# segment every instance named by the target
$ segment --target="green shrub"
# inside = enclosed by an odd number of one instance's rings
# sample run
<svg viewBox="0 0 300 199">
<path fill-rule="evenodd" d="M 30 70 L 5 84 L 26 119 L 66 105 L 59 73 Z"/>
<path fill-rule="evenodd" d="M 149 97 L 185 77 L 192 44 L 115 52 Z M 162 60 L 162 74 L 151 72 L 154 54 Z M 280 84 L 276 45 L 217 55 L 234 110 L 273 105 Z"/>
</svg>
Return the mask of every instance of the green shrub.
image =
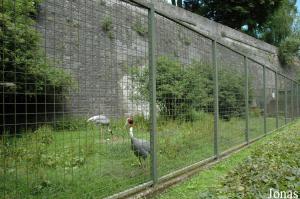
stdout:
<svg viewBox="0 0 300 199">
<path fill-rule="evenodd" d="M 101 27 L 104 32 L 108 32 L 112 30 L 113 26 L 113 25 L 111 17 L 105 17 L 101 24 Z"/>
<path fill-rule="evenodd" d="M 300 146 L 299 144 L 300 138 L 298 130 L 294 129 L 289 135 L 283 134 L 275 136 L 272 140 L 262 144 L 261 146 L 257 147 L 252 151 L 250 156 L 246 160 L 229 172 L 217 187 L 213 187 L 207 192 L 201 194 L 199 198 L 242 198 L 268 198 L 270 189 L 273 189 L 283 191 L 300 191 L 299 181 L 300 183 L 300 161 L 299 156 Z"/>
<path fill-rule="evenodd" d="M 285 39 L 279 46 L 279 58 L 283 65 L 288 65 L 292 64 L 294 57 L 296 57 L 300 58 L 300 33 L 293 33 L 293 34 Z"/>
<path fill-rule="evenodd" d="M 53 135 L 53 131 L 52 127 L 48 126 L 44 125 L 46 126 L 42 126 L 39 128 L 34 132 L 36 135 L 36 140 L 39 144 L 40 143 L 48 145 L 52 143 L 54 138 Z"/>
<path fill-rule="evenodd" d="M 46 59 L 40 48 L 41 36 L 39 33 L 34 27 L 35 22 L 33 18 L 37 13 L 37 5 L 42 1 L 38 0 L 27 0 L 29 1 L 19 0 L 12 1 L 10 0 L 4 0 L 0 5 L 0 22 L 1 26 L 0 33 L 0 53 L 3 58 L 0 63 L 4 68 L 0 72 L 0 78 L 4 77 L 5 82 L 18 82 L 15 91 L 21 93 L 32 93 L 33 96 L 37 93 L 43 93 L 45 90 L 45 84 L 49 85 L 48 90 L 51 86 L 57 93 L 63 90 L 63 88 L 70 86 L 73 82 L 72 77 L 60 68 L 53 67 L 49 60 Z M 18 72 L 16 81 L 15 79 L 15 72 Z M 25 82 L 32 83 L 26 86 Z M 7 71 L 4 74 L 3 71 Z"/>
<path fill-rule="evenodd" d="M 39 127 L 36 131 L 32 132 L 28 132 L 17 138 L 12 136 L 3 141 L 0 145 L 0 155 L 4 157 L 8 160 L 7 165 L 8 167 L 13 165 L 15 161 L 18 162 L 26 162 L 28 167 L 31 168 L 45 167 L 48 168 L 55 168 L 59 167 L 67 169 L 80 167 L 84 165 L 88 156 L 95 153 L 95 148 L 90 146 L 92 146 L 94 141 L 88 141 L 86 145 L 79 146 L 69 143 L 65 143 L 65 148 L 54 148 L 52 147 L 61 144 L 58 138 L 60 133 L 66 133 L 64 132 L 55 132 L 52 127 L 45 125 Z"/>
<path fill-rule="evenodd" d="M 213 69 L 211 65 L 203 63 L 197 62 L 187 66 L 182 65 L 180 62 L 166 57 L 162 57 L 158 59 L 157 64 L 156 88 L 157 102 L 161 115 L 174 119 L 181 119 L 189 121 L 194 121 L 197 117 L 197 112 L 202 111 L 212 112 L 214 99 L 213 92 Z M 221 116 L 227 119 L 231 117 L 240 116 L 244 108 L 244 79 L 242 74 L 234 73 L 229 70 L 222 70 L 219 74 L 219 110 Z M 130 73 L 135 83 L 136 81 L 138 93 L 133 97 L 138 100 L 149 100 L 149 75 L 148 68 L 141 69 L 141 67 L 132 67 Z M 252 96 L 251 91 L 248 96 Z"/>
<path fill-rule="evenodd" d="M 86 118 L 84 117 L 66 116 L 68 117 L 60 118 L 56 121 L 55 120 L 54 126 L 53 124 L 55 130 L 62 131 L 62 130 L 67 131 L 71 131 L 84 130 L 88 127 L 92 127 L 93 125 L 92 123 L 88 123 Z"/>
<path fill-rule="evenodd" d="M 141 22 L 142 21 L 137 21 L 132 27 L 132 29 L 138 33 L 138 35 L 142 36 L 143 37 L 144 37 L 148 34 L 148 30 L 146 25 L 145 27 Z"/>
<path fill-rule="evenodd" d="M 35 96 L 48 94 L 47 101 L 53 99 L 52 91 L 61 96 L 61 100 L 64 100 L 64 92 L 74 84 L 72 76 L 61 68 L 54 67 L 55 64 L 50 60 L 46 58 L 44 53 L 41 49 L 41 36 L 34 26 L 35 26 L 35 19 L 38 13 L 38 3 L 42 2 L 38 0 L 3 0 L 0 4 L 0 44 L 1 42 L 0 49 L 1 59 L 0 82 L 5 82 L 9 84 L 16 84 L 12 88 L 5 87 L 6 96 L 6 100 L 5 106 L 10 106 L 7 104 L 15 102 L 14 93 L 18 93 L 16 101 L 23 101 L 24 98 L 27 99 L 27 103 L 49 103 L 40 97 Z M 2 131 L 15 131 L 9 127 L 5 127 L 7 129 L 2 129 L 3 127 L 0 127 L 0 135 Z M 6 122 L 9 123 L 13 122 L 10 117 L 6 117 Z M 18 123 L 25 123 L 25 116 L 19 120 L 23 119 Z M 18 109 L 20 110 L 25 109 L 25 106 L 20 105 Z M 28 116 L 29 120 L 34 116 Z M 10 109 L 10 107 L 5 107 L 5 109 Z M 17 128 L 21 127 L 19 124 Z M 29 112 L 34 110 L 28 110 Z"/>
<path fill-rule="evenodd" d="M 252 117 L 258 117 L 262 116 L 263 112 L 263 110 L 257 107 L 253 107 L 255 108 L 250 108 L 249 112 L 249 116 Z"/>
<path fill-rule="evenodd" d="M 101 22 L 101 26 L 102 30 L 106 33 L 108 37 L 112 40 L 114 37 L 112 30 L 113 30 L 113 23 L 111 17 L 105 17 L 103 21 Z"/>
</svg>

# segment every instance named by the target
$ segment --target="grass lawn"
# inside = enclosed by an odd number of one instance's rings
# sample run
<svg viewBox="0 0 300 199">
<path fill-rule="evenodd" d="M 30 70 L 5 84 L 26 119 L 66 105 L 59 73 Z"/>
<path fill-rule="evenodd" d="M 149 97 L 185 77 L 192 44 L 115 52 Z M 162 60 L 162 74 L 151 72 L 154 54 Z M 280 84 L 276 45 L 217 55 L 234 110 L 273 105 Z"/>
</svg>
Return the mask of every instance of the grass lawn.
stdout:
<svg viewBox="0 0 300 199">
<path fill-rule="evenodd" d="M 260 140 L 246 148 L 237 153 L 232 154 L 231 156 L 208 169 L 202 171 L 198 174 L 189 180 L 182 183 L 167 190 L 163 193 L 154 198 L 161 199 L 167 199 L 178 198 L 185 199 L 199 198 L 200 193 L 208 192 L 212 189 L 214 190 L 221 185 L 220 181 L 227 175 L 233 175 L 231 170 L 235 169 L 237 174 L 239 170 L 242 170 L 238 166 L 250 156 L 260 150 L 266 150 L 262 147 L 268 148 L 266 146 L 276 141 L 284 140 L 284 138 L 291 136 L 292 138 L 291 139 L 299 139 L 299 133 L 297 134 L 298 131 L 300 127 L 300 120 L 297 123 L 289 125 L 274 133 Z M 296 151 L 292 153 L 296 157 L 290 158 L 295 160 L 300 153 Z M 282 154 L 282 159 L 288 159 L 284 156 L 287 154 Z M 272 149 L 271 149 L 268 155 L 272 154 Z M 291 135 L 296 133 L 293 138 Z M 239 180 L 234 179 L 235 182 Z M 275 146 L 279 145 L 275 143 Z M 284 143 L 282 143 L 282 144 L 284 148 Z M 240 167 L 244 167 L 242 164 Z M 262 176 L 262 173 L 258 175 Z M 213 196 L 213 198 L 217 196 Z"/>
<path fill-rule="evenodd" d="M 14 137 L 1 136 L 0 149 L 0 198 L 95 198 L 101 198 L 129 188 L 150 180 L 149 163 L 149 157 L 143 167 L 139 166 L 137 159 L 130 148 L 130 141 L 127 130 L 124 126 L 124 120 L 116 120 L 111 122 L 112 136 L 108 132 L 106 127 L 100 127 L 92 125 L 87 125 L 83 128 L 74 130 L 54 130 L 49 127 L 45 126 L 32 133 L 28 132 L 22 135 Z M 158 156 L 159 164 L 158 170 L 160 176 L 207 158 L 213 156 L 213 115 L 203 113 L 203 117 L 194 122 L 164 121 L 158 121 L 159 151 Z M 245 138 L 244 132 L 245 120 L 240 118 L 233 118 L 229 121 L 220 120 L 220 150 L 223 151 L 244 142 Z M 149 139 L 149 125 L 147 121 L 137 117 L 134 131 L 135 137 Z M 263 134 L 263 117 L 252 117 L 250 121 L 250 139 Z M 234 161 L 220 166 L 212 173 L 202 174 L 205 183 L 210 184 L 214 182 L 213 177 L 225 171 L 234 165 Z M 275 128 L 275 118 L 268 118 L 267 123 L 271 130 Z M 178 191 L 182 193 L 189 192 L 194 189 L 199 190 L 198 186 L 189 185 L 189 191 Z M 244 156 L 241 155 L 235 156 L 236 162 Z"/>
</svg>

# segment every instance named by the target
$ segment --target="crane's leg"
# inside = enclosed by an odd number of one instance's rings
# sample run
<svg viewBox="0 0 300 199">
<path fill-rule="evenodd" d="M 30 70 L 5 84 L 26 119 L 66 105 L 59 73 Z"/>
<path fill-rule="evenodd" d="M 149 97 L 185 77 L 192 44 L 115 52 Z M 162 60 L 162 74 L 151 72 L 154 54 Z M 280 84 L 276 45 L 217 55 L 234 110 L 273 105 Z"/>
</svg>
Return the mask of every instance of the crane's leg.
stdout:
<svg viewBox="0 0 300 199">
<path fill-rule="evenodd" d="M 143 163 L 144 161 L 143 168 L 144 169 L 146 170 L 147 168 L 147 162 L 144 158 Z"/>
<path fill-rule="evenodd" d="M 142 166 L 142 162 L 139 156 L 139 165 Z"/>
</svg>

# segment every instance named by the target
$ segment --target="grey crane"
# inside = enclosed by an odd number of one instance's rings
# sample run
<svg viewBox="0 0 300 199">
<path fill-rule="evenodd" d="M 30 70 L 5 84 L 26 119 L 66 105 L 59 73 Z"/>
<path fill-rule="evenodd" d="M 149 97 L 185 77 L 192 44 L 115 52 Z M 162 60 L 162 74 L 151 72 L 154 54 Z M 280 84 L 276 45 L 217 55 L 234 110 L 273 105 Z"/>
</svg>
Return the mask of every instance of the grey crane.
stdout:
<svg viewBox="0 0 300 199">
<path fill-rule="evenodd" d="M 92 122 L 99 125 L 108 126 L 108 128 L 107 126 L 108 133 L 109 131 L 112 136 L 112 131 L 109 126 L 110 122 L 109 118 L 107 116 L 103 115 L 96 115 L 91 117 L 86 121 L 91 122 Z"/>
<path fill-rule="evenodd" d="M 136 138 L 133 134 L 133 120 L 132 118 L 128 118 L 127 120 L 127 124 L 130 128 L 129 129 L 129 133 L 131 140 L 131 148 L 134 153 L 135 156 L 138 157 L 140 165 L 142 165 L 141 158 L 145 160 L 150 153 L 150 142 L 146 140 Z"/>
</svg>

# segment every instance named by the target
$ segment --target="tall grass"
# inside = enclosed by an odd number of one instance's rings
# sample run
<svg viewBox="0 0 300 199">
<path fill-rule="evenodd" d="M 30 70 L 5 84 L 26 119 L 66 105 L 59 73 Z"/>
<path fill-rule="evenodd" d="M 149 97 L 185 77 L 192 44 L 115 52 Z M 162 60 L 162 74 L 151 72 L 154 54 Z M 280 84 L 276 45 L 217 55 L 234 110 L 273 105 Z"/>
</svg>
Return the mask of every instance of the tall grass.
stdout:
<svg viewBox="0 0 300 199">
<path fill-rule="evenodd" d="M 70 122 L 66 122 L 70 128 L 56 125 L 55 127 L 43 126 L 36 131 L 23 133 L 18 137 L 12 137 L 5 135 L 1 137 L 0 152 L 0 197 L 7 198 L 41 198 L 54 197 L 61 198 L 104 197 L 150 180 L 149 157 L 144 166 L 139 166 L 138 160 L 130 149 L 130 139 L 128 135 L 128 130 L 124 127 L 125 119 L 117 119 L 111 121 L 110 127 L 114 135 L 109 134 L 107 127 L 94 125 L 82 122 L 82 126 L 74 128 Z M 158 170 L 160 176 L 193 163 L 209 157 L 213 155 L 213 115 L 206 113 L 201 113 L 194 122 L 187 122 L 158 118 L 158 142 L 159 148 L 158 152 L 159 164 Z M 241 118 L 233 118 L 229 121 L 220 120 L 220 148 L 223 151 L 245 141 L 244 131 L 245 121 Z M 149 122 L 141 117 L 135 117 L 134 133 L 136 137 L 149 140 Z M 253 137 L 262 133 L 263 125 L 261 117 L 255 117 L 250 119 Z M 274 117 L 267 120 L 274 124 Z"/>
</svg>

